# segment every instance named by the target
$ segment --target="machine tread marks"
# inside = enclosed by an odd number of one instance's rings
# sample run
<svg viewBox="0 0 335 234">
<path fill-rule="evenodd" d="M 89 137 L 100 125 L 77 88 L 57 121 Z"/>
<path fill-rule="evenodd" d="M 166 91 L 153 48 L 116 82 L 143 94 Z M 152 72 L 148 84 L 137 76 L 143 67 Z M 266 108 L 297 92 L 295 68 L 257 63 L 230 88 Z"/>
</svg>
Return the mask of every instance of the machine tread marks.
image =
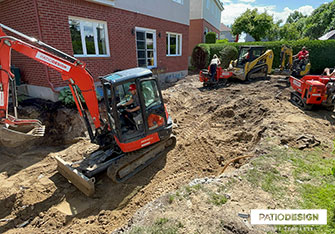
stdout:
<svg viewBox="0 0 335 234">
<path fill-rule="evenodd" d="M 134 152 L 127 153 L 118 160 L 116 160 L 113 164 L 108 167 L 107 171 L 107 175 L 110 179 L 116 183 L 121 183 L 125 181 L 151 164 L 153 161 L 167 153 L 175 147 L 176 143 L 176 137 L 172 135 L 170 137 L 151 146 L 142 149 L 138 151 Z"/>
</svg>

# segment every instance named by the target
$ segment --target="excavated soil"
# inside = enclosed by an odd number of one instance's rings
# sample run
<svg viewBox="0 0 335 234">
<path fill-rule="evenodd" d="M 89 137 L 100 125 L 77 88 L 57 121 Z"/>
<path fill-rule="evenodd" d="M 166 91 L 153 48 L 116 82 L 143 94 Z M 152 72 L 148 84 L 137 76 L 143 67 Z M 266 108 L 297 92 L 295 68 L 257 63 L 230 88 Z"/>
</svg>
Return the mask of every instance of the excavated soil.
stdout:
<svg viewBox="0 0 335 234">
<path fill-rule="evenodd" d="M 335 120 L 334 113 L 325 110 L 303 111 L 289 103 L 290 90 L 284 82 L 280 82 L 279 77 L 272 76 L 270 80 L 260 80 L 249 83 L 232 82 L 228 87 L 209 90 L 203 88 L 196 75 L 187 77 L 162 92 L 175 125 L 174 132 L 177 138 L 177 146 L 165 157 L 159 159 L 150 166 L 123 184 L 115 184 L 104 175 L 97 177 L 96 192 L 92 198 L 87 198 L 56 171 L 56 163 L 53 156 L 57 155 L 67 160 L 75 160 L 94 150 L 96 146 L 89 143 L 88 137 L 83 137 L 83 124 L 75 111 L 64 109 L 54 111 L 46 126 L 58 126 L 48 129 L 49 138 L 39 142 L 24 153 L 11 152 L 0 150 L 0 233 L 109 233 L 129 222 L 137 210 L 161 196 L 179 188 L 194 179 L 218 175 L 227 161 L 238 156 L 249 155 L 256 156 L 264 151 L 260 143 L 267 138 L 276 143 L 302 149 L 322 144 L 330 147 L 335 136 L 333 127 Z M 245 164 L 247 159 L 242 159 L 233 164 L 230 171 Z M 59 146 L 59 142 L 69 144 Z"/>
</svg>

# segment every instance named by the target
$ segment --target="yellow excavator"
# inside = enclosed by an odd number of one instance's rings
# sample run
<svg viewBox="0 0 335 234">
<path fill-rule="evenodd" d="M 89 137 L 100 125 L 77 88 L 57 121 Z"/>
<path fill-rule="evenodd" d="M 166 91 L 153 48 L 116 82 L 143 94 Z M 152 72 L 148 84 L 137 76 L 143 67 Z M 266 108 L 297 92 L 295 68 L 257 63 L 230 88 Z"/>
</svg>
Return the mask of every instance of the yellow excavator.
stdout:
<svg viewBox="0 0 335 234">
<path fill-rule="evenodd" d="M 275 69 L 275 74 L 281 75 L 285 75 L 289 76 L 291 75 L 295 77 L 301 77 L 305 75 L 309 74 L 311 66 L 310 62 L 308 58 L 303 59 L 299 62 L 294 62 L 293 57 L 293 51 L 291 47 L 284 45 L 282 45 L 280 56 L 280 65 L 278 69 Z"/>
</svg>

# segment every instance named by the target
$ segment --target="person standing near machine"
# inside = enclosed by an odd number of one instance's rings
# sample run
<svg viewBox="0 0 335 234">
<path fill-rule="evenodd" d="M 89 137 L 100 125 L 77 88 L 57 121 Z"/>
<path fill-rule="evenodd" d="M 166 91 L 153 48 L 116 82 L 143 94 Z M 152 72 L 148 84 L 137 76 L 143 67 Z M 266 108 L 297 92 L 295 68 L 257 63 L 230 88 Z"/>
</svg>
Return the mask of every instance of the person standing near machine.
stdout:
<svg viewBox="0 0 335 234">
<path fill-rule="evenodd" d="M 220 60 L 216 54 L 214 54 L 213 58 L 210 63 L 210 67 L 211 81 L 214 82 L 215 82 L 215 78 L 216 72 L 217 67 L 221 64 Z"/>
</svg>

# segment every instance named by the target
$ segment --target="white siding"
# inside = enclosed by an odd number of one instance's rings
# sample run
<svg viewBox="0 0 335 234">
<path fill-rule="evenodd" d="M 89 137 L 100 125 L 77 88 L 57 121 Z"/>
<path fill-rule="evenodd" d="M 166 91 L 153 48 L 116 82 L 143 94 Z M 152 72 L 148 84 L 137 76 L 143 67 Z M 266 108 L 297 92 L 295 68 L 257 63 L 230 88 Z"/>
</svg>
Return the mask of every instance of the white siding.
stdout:
<svg viewBox="0 0 335 234">
<path fill-rule="evenodd" d="M 190 0 L 190 19 L 201 19 L 203 18 L 202 13 L 202 8 L 206 8 L 206 0 L 194 0 Z M 208 1 L 210 0 L 207 0 Z"/>
<path fill-rule="evenodd" d="M 204 7 L 203 10 L 203 14 L 202 14 L 204 19 L 212 25 L 219 30 L 220 28 L 221 15 L 221 11 L 219 7 L 217 5 L 215 0 L 203 0 L 206 1 L 210 1 L 210 9 L 207 9 L 207 7 Z M 191 5 L 192 3 L 193 5 L 193 0 L 191 0 L 192 1 Z"/>
<path fill-rule="evenodd" d="M 190 5 L 190 0 L 183 0 L 181 4 L 175 1 L 171 0 L 114 0 L 115 4 L 114 7 L 150 16 L 158 18 L 187 25 L 189 25 Z"/>
</svg>

